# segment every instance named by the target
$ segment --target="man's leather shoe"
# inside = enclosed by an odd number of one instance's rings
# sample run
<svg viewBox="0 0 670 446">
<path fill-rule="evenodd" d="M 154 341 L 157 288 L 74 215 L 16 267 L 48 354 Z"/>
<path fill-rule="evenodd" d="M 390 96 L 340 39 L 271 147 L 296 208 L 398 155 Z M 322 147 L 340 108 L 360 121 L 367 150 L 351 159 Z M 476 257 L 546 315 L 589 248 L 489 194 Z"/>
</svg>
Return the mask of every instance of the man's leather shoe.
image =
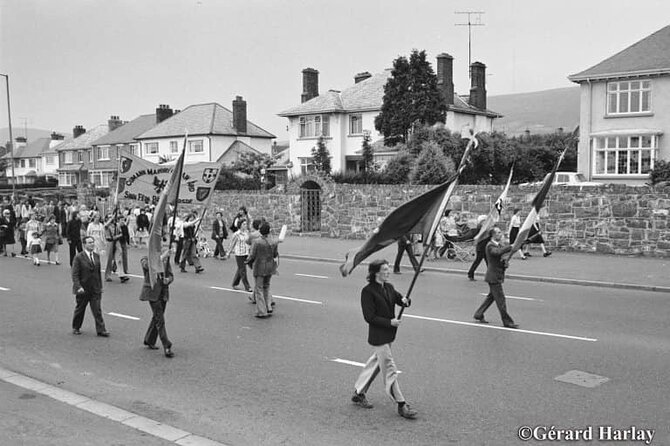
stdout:
<svg viewBox="0 0 670 446">
<path fill-rule="evenodd" d="M 180 268 L 180 272 L 185 273 L 187 273 L 187 270 L 183 268 Z"/>
<path fill-rule="evenodd" d="M 110 278 L 105 278 L 105 281 L 108 282 L 112 282 L 112 279 Z"/>
<path fill-rule="evenodd" d="M 72 334 L 75 335 L 80 335 L 82 334 L 80 330 L 78 329 L 73 329 Z"/>
<path fill-rule="evenodd" d="M 475 315 L 474 319 L 478 321 L 478 322 L 483 324 L 487 324 L 490 322 L 483 317 L 484 316 L 478 317 L 476 317 Z"/>
<path fill-rule="evenodd" d="M 130 280 L 129 277 L 125 276 L 124 276 L 120 277 L 120 279 L 121 283 L 125 283 L 129 281 Z"/>
<path fill-rule="evenodd" d="M 472 276 L 468 276 L 468 279 L 471 281 L 476 281 L 476 279 Z"/>
<path fill-rule="evenodd" d="M 204 268 L 197 268 L 195 271 L 195 273 L 200 273 L 204 271 Z"/>
<path fill-rule="evenodd" d="M 416 410 L 411 409 L 409 405 L 406 403 L 398 407 L 398 411 L 399 415 L 403 417 L 403 418 L 412 419 L 416 418 L 417 412 Z"/>
<path fill-rule="evenodd" d="M 354 394 L 351 399 L 355 404 L 363 408 L 370 409 L 374 407 L 366 398 L 365 394 L 359 394 L 355 391 Z"/>
<path fill-rule="evenodd" d="M 109 337 L 110 335 L 110 333 L 106 331 L 101 332 L 97 333 L 97 336 L 104 337 Z"/>
<path fill-rule="evenodd" d="M 171 349 L 172 348 L 165 348 L 164 351 L 165 356 L 168 358 L 172 358 L 174 355 L 174 354 Z"/>
<path fill-rule="evenodd" d="M 145 342 L 144 345 L 149 349 L 154 350 L 156 350 L 160 347 L 158 347 L 154 344 L 150 344 Z"/>
<path fill-rule="evenodd" d="M 547 257 L 551 255 L 552 253 L 553 252 L 548 252 L 550 251 L 546 252 L 542 255 L 545 257 Z"/>
<path fill-rule="evenodd" d="M 519 325 L 517 324 L 506 324 L 508 325 L 503 325 L 507 328 L 514 329 L 518 329 L 519 327 Z"/>
</svg>

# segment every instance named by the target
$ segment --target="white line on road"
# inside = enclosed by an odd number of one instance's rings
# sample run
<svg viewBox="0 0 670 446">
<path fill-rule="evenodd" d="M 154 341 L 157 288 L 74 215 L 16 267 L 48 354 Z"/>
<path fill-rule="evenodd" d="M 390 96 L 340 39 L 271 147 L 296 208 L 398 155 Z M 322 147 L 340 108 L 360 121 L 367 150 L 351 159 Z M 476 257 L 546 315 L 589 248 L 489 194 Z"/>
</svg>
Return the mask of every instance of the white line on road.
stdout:
<svg viewBox="0 0 670 446">
<path fill-rule="evenodd" d="M 544 300 L 535 298 L 523 297 L 506 295 L 504 296 L 509 299 L 513 299 L 529 301 L 534 301 L 541 302 Z M 489 294 L 487 293 L 479 293 L 483 296 L 487 296 Z"/>
<path fill-rule="evenodd" d="M 8 288 L 0 287 L 0 291 L 10 291 L 10 289 Z"/>
<path fill-rule="evenodd" d="M 286 296 L 282 296 L 273 294 L 273 297 L 277 299 L 281 299 L 295 301 L 305 303 L 315 304 L 322 305 L 323 302 L 304 299 L 295 298 Z M 249 293 L 242 290 L 237 290 L 229 288 L 211 286 L 210 288 L 213 289 L 232 292 L 243 293 Z"/>
<path fill-rule="evenodd" d="M 350 365 L 363 368 L 365 365 L 365 363 L 362 363 L 354 361 L 338 358 L 334 358 L 336 359 L 331 359 L 332 362 L 335 362 L 343 364 Z M 398 374 L 402 373 L 402 371 L 398 370 L 397 372 Z"/>
<path fill-rule="evenodd" d="M 458 325 L 473 326 L 481 328 L 485 328 L 503 330 L 515 332 L 540 335 L 545 336 L 593 342 L 597 342 L 597 339 L 577 336 L 566 335 L 554 333 L 518 329 L 514 329 L 475 322 L 468 322 L 458 321 L 436 318 L 406 314 L 403 316 L 410 318 L 433 321 L 449 323 Z"/>
<path fill-rule="evenodd" d="M 300 276 L 313 278 L 324 279 L 328 279 L 328 277 L 326 276 L 315 275 L 305 274 L 295 273 L 296 276 Z"/>
<path fill-rule="evenodd" d="M 140 320 L 140 318 L 132 316 L 121 314 L 113 312 L 108 312 L 107 314 L 109 315 L 132 320 Z"/>
</svg>

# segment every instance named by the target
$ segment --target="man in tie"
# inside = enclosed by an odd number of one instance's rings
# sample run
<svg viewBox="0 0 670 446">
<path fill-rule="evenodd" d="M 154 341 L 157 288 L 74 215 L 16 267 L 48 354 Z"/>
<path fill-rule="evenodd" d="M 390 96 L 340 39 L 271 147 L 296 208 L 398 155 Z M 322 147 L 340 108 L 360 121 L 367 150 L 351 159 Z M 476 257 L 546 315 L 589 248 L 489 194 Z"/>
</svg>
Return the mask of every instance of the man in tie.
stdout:
<svg viewBox="0 0 670 446">
<path fill-rule="evenodd" d="M 94 237 L 88 236 L 84 238 L 84 250 L 75 256 L 72 267 L 73 294 L 75 295 L 76 303 L 72 324 L 73 334 L 80 335 L 81 333 L 80 329 L 83 321 L 87 305 L 90 304 L 91 311 L 95 320 L 96 330 L 98 336 L 105 337 L 109 337 L 109 332 L 106 330 L 101 308 L 102 282 L 100 258 L 98 254 L 94 252 L 95 244 Z"/>
</svg>

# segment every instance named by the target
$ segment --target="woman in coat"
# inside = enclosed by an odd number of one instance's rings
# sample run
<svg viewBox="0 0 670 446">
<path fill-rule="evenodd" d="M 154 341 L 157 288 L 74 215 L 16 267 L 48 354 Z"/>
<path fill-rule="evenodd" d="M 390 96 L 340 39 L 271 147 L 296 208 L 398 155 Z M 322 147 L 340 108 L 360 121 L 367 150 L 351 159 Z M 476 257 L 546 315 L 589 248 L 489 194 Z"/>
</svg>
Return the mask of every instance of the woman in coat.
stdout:
<svg viewBox="0 0 670 446">
<path fill-rule="evenodd" d="M 259 231 L 261 236 L 253 241 L 251 246 L 251 250 L 246 263 L 252 267 L 255 284 L 254 294 L 256 301 L 256 311 L 255 316 L 259 318 L 269 317 L 273 311 L 272 306 L 273 302 L 270 292 L 270 283 L 272 275 L 276 272 L 276 259 L 278 255 L 277 242 L 269 240 L 270 225 L 265 221 L 260 227 Z"/>
</svg>

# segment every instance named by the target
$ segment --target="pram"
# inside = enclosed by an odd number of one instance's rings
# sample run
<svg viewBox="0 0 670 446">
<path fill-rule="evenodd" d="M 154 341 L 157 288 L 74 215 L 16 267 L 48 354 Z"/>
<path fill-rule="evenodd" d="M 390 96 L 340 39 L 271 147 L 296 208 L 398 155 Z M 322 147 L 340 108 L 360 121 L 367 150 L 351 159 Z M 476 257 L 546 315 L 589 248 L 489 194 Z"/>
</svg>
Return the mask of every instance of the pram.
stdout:
<svg viewBox="0 0 670 446">
<path fill-rule="evenodd" d="M 209 257 L 213 257 L 213 251 L 211 247 L 209 245 L 207 238 L 203 236 L 201 236 L 198 241 L 197 247 L 197 251 L 200 257 L 205 258 Z"/>
<path fill-rule="evenodd" d="M 445 244 L 443 248 L 447 258 L 452 260 L 468 262 L 473 261 L 476 255 L 475 250 L 474 239 L 479 231 L 479 227 L 473 228 L 468 228 L 466 225 L 457 236 L 451 236 L 445 235 Z M 443 255 L 442 251 L 439 255 Z"/>
</svg>

